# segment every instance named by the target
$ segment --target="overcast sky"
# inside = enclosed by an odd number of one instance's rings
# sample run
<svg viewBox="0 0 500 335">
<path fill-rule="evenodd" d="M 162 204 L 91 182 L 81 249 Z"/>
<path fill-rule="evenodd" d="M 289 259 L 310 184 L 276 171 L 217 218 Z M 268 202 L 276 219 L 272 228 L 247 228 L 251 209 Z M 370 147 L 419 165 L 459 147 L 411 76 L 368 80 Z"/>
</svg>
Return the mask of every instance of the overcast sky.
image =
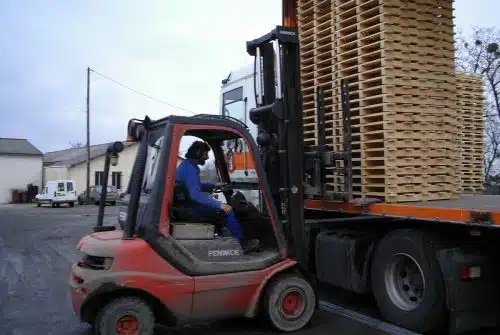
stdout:
<svg viewBox="0 0 500 335">
<path fill-rule="evenodd" d="M 245 50 L 245 42 L 263 34 L 281 22 L 281 1 L 277 0 L 188 0 L 184 1 L 146 0 L 142 1 L 116 0 L 99 1 L 95 0 L 50 1 L 26 0 L 1 0 L 0 6 L 0 137 L 26 138 L 44 152 L 68 148 L 70 142 L 86 142 L 86 67 L 90 67 L 137 90 L 197 113 L 218 113 L 220 82 L 230 70 L 252 62 Z M 125 139 L 128 119 L 147 115 L 157 118 L 172 114 L 183 114 L 187 113 L 144 98 L 92 73 L 91 78 L 91 144 Z M 455 0 L 457 28 L 467 31 L 472 26 L 496 26 L 498 0 Z"/>
</svg>

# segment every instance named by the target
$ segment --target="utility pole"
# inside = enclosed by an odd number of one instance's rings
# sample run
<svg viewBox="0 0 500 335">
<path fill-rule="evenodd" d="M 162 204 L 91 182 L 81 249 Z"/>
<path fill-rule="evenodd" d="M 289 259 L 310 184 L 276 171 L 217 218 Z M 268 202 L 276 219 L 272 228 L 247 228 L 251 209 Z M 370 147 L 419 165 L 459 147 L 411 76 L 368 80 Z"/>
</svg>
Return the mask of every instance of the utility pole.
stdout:
<svg viewBox="0 0 500 335">
<path fill-rule="evenodd" d="M 86 184 L 87 204 L 91 203 L 90 202 L 90 71 L 91 71 L 89 66 L 87 69 L 87 95 L 86 99 L 87 119 L 87 130 L 86 128 L 87 134 L 87 177 Z"/>
</svg>

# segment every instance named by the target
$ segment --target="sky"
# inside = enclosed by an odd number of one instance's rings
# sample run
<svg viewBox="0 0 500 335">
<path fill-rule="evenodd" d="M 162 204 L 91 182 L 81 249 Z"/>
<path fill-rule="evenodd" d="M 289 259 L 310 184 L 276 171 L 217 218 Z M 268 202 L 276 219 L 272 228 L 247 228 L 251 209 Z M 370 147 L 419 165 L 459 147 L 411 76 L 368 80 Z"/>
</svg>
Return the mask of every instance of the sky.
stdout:
<svg viewBox="0 0 500 335">
<path fill-rule="evenodd" d="M 69 1 L 1 0 L 0 6 L 0 137 L 26 138 L 43 152 L 66 149 L 74 142 L 86 143 L 86 75 L 88 67 L 138 91 L 195 113 L 218 113 L 220 82 L 230 71 L 251 62 L 252 58 L 246 54 L 245 43 L 266 33 L 281 22 L 281 1 L 277 0 L 189 0 L 183 1 L 149 0 L 140 1 L 120 0 L 75 0 Z M 90 120 L 91 145 L 125 139 L 127 123 L 130 118 L 143 118 L 146 114 L 154 120 L 171 114 L 192 115 L 186 112 L 141 96 L 91 72 L 90 81 Z M 490 27 L 497 25 L 495 7 L 499 0 L 455 0 L 455 27 L 467 33 L 472 26 Z"/>
</svg>

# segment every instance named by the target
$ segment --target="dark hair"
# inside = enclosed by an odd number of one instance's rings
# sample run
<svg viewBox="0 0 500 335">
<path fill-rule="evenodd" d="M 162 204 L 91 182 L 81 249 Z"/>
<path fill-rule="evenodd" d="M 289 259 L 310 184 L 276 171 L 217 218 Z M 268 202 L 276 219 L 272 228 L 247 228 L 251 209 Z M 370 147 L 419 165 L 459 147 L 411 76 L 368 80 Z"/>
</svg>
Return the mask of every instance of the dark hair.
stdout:
<svg viewBox="0 0 500 335">
<path fill-rule="evenodd" d="M 205 152 L 209 152 L 211 149 L 209 145 L 205 142 L 201 141 L 196 141 L 191 144 L 185 156 L 186 158 L 193 159 L 197 159 L 201 158 L 202 154 Z"/>
</svg>

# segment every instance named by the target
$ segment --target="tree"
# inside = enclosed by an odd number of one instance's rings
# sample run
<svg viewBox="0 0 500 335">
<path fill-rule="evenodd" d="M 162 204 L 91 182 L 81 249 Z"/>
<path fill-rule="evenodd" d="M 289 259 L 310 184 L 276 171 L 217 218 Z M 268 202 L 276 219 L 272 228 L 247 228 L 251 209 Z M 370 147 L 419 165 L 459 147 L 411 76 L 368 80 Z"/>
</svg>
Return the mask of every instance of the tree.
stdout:
<svg viewBox="0 0 500 335">
<path fill-rule="evenodd" d="M 496 163 L 500 158 L 500 122 L 493 118 L 489 118 L 486 127 L 486 136 L 484 158 L 485 166 L 484 164 L 485 178 L 485 182 L 489 184 L 494 181 L 496 176 L 500 173 L 500 170 L 496 164 Z"/>
<path fill-rule="evenodd" d="M 497 163 L 500 158 L 500 50 L 499 46 L 500 40 L 500 31 L 493 28 L 480 28 L 474 27 L 471 36 L 467 37 L 460 34 L 457 40 L 457 44 L 456 65 L 459 70 L 483 75 L 485 83 L 486 102 L 485 107 L 486 124 L 485 127 L 485 151 L 484 155 L 485 177 L 487 184 L 498 171 Z"/>
<path fill-rule="evenodd" d="M 80 148 L 84 146 L 82 142 L 69 142 L 70 146 L 70 148 Z"/>
</svg>

